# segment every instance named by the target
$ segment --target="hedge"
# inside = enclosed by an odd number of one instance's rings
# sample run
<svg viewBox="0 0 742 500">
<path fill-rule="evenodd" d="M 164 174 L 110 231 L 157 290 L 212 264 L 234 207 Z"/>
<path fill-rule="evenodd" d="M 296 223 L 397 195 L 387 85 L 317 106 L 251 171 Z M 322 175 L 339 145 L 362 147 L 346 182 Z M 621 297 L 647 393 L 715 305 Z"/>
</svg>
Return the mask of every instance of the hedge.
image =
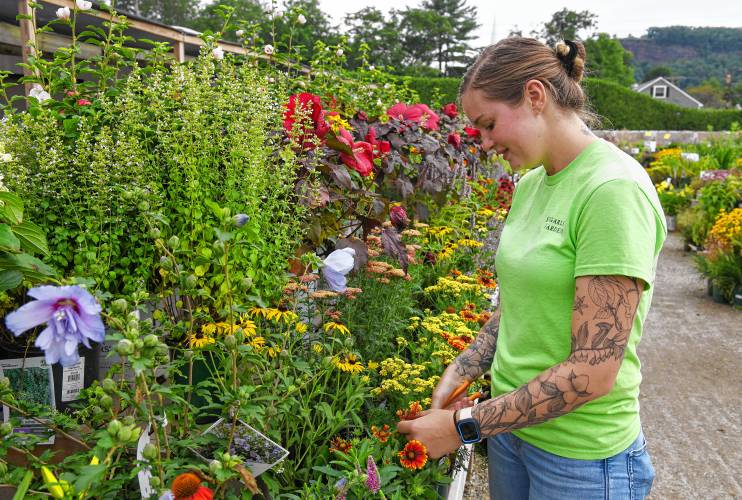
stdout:
<svg viewBox="0 0 742 500">
<path fill-rule="evenodd" d="M 729 130 L 733 122 L 742 123 L 742 110 L 692 109 L 662 102 L 612 82 L 588 77 L 583 84 L 592 108 L 601 118 L 602 128 L 611 129 L 646 130 L 707 130 L 710 126 L 714 130 Z M 409 78 L 409 86 L 420 94 L 421 102 L 434 102 L 437 90 L 443 103 L 456 101 L 460 79 L 456 78 Z"/>
</svg>

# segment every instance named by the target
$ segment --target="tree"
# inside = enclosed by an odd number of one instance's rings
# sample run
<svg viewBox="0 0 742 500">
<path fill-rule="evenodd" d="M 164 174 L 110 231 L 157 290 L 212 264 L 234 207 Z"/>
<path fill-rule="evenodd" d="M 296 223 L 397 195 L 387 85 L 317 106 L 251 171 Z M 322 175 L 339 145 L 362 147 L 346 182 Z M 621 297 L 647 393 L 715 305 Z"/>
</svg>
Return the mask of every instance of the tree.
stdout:
<svg viewBox="0 0 742 500">
<path fill-rule="evenodd" d="M 399 21 L 397 13 L 393 11 L 386 18 L 383 13 L 374 7 L 367 7 L 356 12 L 345 16 L 344 21 L 346 28 L 346 33 L 349 37 L 351 52 L 354 56 L 349 61 L 349 66 L 353 68 L 359 67 L 363 63 L 360 59 L 361 47 L 365 43 L 369 62 L 375 66 L 399 69 L 405 56 L 399 34 Z"/>
<path fill-rule="evenodd" d="M 468 65 L 472 58 L 468 53 L 472 50 L 469 42 L 475 38 L 473 32 L 480 26 L 477 22 L 477 8 L 473 6 L 466 6 L 466 0 L 425 0 L 422 4 L 422 8 L 434 12 L 440 23 L 431 34 L 436 54 L 435 58 L 438 64 L 438 68 L 441 73 L 450 74 L 450 68 L 457 63 L 463 66 Z"/>
<path fill-rule="evenodd" d="M 115 5 L 116 9 L 124 13 L 129 13 L 170 25 L 180 25 L 185 26 L 198 16 L 199 8 L 199 0 L 118 0 Z"/>
<path fill-rule="evenodd" d="M 669 67 L 662 65 L 657 65 L 659 66 L 654 66 L 647 71 L 642 79 L 642 82 L 646 82 L 662 76 L 663 77 L 669 77 L 673 75 L 672 71 Z"/>
<path fill-rule="evenodd" d="M 691 95 L 703 103 L 705 107 L 718 108 L 726 107 L 727 103 L 725 100 L 725 90 L 721 83 L 715 78 L 709 78 L 697 86 L 687 88 L 686 91 Z"/>
<path fill-rule="evenodd" d="M 214 32 L 222 29 L 224 21 L 219 14 L 220 7 L 229 7 L 234 9 L 231 19 L 231 23 L 236 23 L 241 27 L 252 27 L 252 29 L 248 29 L 256 34 L 262 35 L 262 27 L 266 25 L 269 18 L 267 13 L 258 0 L 218 0 L 205 6 L 197 18 L 193 20 L 189 26 L 196 30 L 203 31 L 209 30 Z M 225 33 L 224 37 L 230 39 L 236 39 L 234 33 Z"/>
<path fill-rule="evenodd" d="M 613 81 L 625 86 L 629 86 L 634 83 L 634 70 L 631 64 L 632 55 L 631 52 L 625 50 L 618 39 L 612 37 L 606 33 L 601 33 L 596 37 L 589 39 L 584 42 L 586 50 L 586 68 L 588 75 Z"/>
<path fill-rule="evenodd" d="M 577 33 L 582 30 L 597 29 L 597 16 L 587 10 L 579 12 L 565 8 L 553 14 L 552 19 L 544 24 L 541 30 L 532 33 L 541 38 L 547 45 L 551 46 L 555 45 L 558 41 L 565 39 L 573 40 L 579 37 Z"/>
</svg>

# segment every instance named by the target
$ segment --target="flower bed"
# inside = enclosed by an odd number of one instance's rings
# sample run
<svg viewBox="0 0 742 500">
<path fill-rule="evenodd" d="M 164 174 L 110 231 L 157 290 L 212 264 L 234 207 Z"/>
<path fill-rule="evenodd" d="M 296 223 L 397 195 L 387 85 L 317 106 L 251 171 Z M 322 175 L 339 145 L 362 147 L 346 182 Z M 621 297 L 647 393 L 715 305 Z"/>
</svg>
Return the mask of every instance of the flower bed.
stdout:
<svg viewBox="0 0 742 500">
<path fill-rule="evenodd" d="M 123 28 L 115 23 L 109 33 L 92 33 L 118 54 L 110 59 L 78 62 L 61 50 L 50 64 L 39 61 L 27 112 L 11 112 L 0 127 L 3 161 L 0 268 L 5 342 L 42 349 L 44 356 L 21 361 L 36 388 L 49 389 L 48 365 L 59 362 L 69 376 L 80 368 L 77 346 L 108 340 L 118 358 L 104 378 L 80 390 L 66 412 L 51 411 L 49 402 L 21 397 L 24 377 L 0 378 L 0 400 L 12 416 L 0 426 L 0 481 L 22 490 L 65 497 L 244 498 L 256 493 L 278 498 L 385 497 L 436 498 L 438 485 L 448 482 L 450 462 L 431 461 L 421 443 L 407 442 L 394 429 L 399 418 L 412 418 L 430 403 L 431 392 L 445 366 L 468 345 L 490 313 L 496 278 L 488 268 L 514 187 L 503 168 L 480 148 L 476 131 L 466 126 L 452 103 L 436 111 L 424 104 L 397 100 L 408 93 L 364 84 L 375 100 L 363 107 L 332 79 L 302 80 L 255 59 L 236 60 L 220 51 L 209 34 L 201 57 L 184 65 L 169 65 L 156 48 L 143 68 L 124 44 Z M 77 452 L 57 457 L 35 446 L 49 439 L 49 429 L 58 439 L 75 443 Z M 80 85 L 70 74 L 95 67 L 102 78 Z M 39 434 L 20 433 L 21 420 L 36 423 Z M 56 21 L 74 25 L 79 6 Z"/>
</svg>

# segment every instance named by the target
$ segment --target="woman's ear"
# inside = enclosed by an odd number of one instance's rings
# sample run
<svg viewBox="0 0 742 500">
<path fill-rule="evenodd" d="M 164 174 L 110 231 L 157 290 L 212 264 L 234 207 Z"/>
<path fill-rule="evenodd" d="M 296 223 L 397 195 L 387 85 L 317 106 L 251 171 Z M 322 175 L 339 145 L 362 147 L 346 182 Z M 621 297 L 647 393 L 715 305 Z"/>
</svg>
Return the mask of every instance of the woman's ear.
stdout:
<svg viewBox="0 0 742 500">
<path fill-rule="evenodd" d="M 532 111 L 537 115 L 543 112 L 546 104 L 547 94 L 546 90 L 542 82 L 535 79 L 533 79 L 526 82 L 524 96 Z"/>
</svg>

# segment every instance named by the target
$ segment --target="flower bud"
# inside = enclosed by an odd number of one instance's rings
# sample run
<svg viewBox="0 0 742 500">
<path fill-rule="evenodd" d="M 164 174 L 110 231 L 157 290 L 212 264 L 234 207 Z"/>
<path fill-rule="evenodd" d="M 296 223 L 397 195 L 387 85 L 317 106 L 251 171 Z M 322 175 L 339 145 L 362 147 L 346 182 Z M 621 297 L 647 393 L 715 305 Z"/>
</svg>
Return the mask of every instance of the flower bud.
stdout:
<svg viewBox="0 0 742 500">
<path fill-rule="evenodd" d="M 8 377 L 2 376 L 4 377 L 0 377 L 0 391 L 8 390 L 10 387 L 10 381 Z"/>
<path fill-rule="evenodd" d="M 153 334 L 149 334 L 144 337 L 144 346 L 150 348 L 155 347 L 159 345 L 159 340 L 157 336 Z"/>
<path fill-rule="evenodd" d="M 245 225 L 250 219 L 249 216 L 243 213 L 240 213 L 233 216 L 233 220 L 236 227 L 241 227 Z"/>
<path fill-rule="evenodd" d="M 149 481 L 151 486 L 154 488 L 159 488 L 161 484 L 160 479 L 158 476 L 152 476 Z"/>
<path fill-rule="evenodd" d="M 190 350 L 187 350 L 183 351 L 183 356 L 185 360 L 190 361 L 193 357 L 194 352 Z"/>
<path fill-rule="evenodd" d="M 192 289 L 196 287 L 198 283 L 198 280 L 196 276 L 192 274 L 191 274 L 186 277 L 185 283 L 186 289 Z"/>
<path fill-rule="evenodd" d="M 136 422 L 134 417 L 130 415 L 126 415 L 122 420 L 122 421 L 124 425 L 133 426 L 135 423 Z"/>
<path fill-rule="evenodd" d="M 159 452 L 156 446 L 152 443 L 149 443 L 144 446 L 142 453 L 143 457 L 148 460 L 153 460 L 157 458 Z"/>
<path fill-rule="evenodd" d="M 222 469 L 222 463 L 218 460 L 212 460 L 209 465 L 209 469 L 212 474 L 215 475 Z"/>
<path fill-rule="evenodd" d="M 102 382 L 101 385 L 104 391 L 109 392 L 115 392 L 117 389 L 117 385 L 113 379 L 109 378 L 105 378 Z"/>
<path fill-rule="evenodd" d="M 241 283 L 242 287 L 246 290 L 248 290 L 252 287 L 253 281 L 249 276 L 247 277 L 242 278 Z"/>
<path fill-rule="evenodd" d="M 8 422 L 3 422 L 5 423 L 0 424 L 0 436 L 5 436 L 9 435 L 12 431 L 13 429 L 12 425 Z"/>
<path fill-rule="evenodd" d="M 179 239 L 177 236 L 173 235 L 168 241 L 167 243 L 168 247 L 172 249 L 176 249 L 179 245 Z"/>
<path fill-rule="evenodd" d="M 124 313 L 127 311 L 128 307 L 128 303 L 125 298 L 121 298 L 114 300 L 111 304 L 111 308 L 115 311 L 120 313 Z"/>
<path fill-rule="evenodd" d="M 161 230 L 158 228 L 151 228 L 149 232 L 150 237 L 154 238 L 155 239 L 159 238 L 161 235 Z"/>
<path fill-rule="evenodd" d="M 148 211 L 150 207 L 150 203 L 145 200 L 142 200 L 137 206 L 140 211 Z"/>
<path fill-rule="evenodd" d="M 117 439 L 120 441 L 125 443 L 130 441 L 132 438 L 132 428 L 130 427 L 121 427 L 118 431 L 116 435 Z"/>
<path fill-rule="evenodd" d="M 122 427 L 121 421 L 115 419 L 110 422 L 109 423 L 107 427 L 107 432 L 112 436 L 116 436 L 121 429 Z"/>
<path fill-rule="evenodd" d="M 226 335 L 224 341 L 226 346 L 230 348 L 234 348 L 235 347 L 237 343 L 236 338 L 234 335 L 230 334 Z"/>
<path fill-rule="evenodd" d="M 134 352 L 134 344 L 130 340 L 126 339 L 121 339 L 118 343 L 116 347 L 116 351 L 119 355 L 124 356 L 128 356 Z"/>
<path fill-rule="evenodd" d="M 99 404 L 102 408 L 107 409 L 107 410 L 112 408 L 113 406 L 113 399 L 108 395 L 103 395 L 99 400 Z"/>
</svg>

